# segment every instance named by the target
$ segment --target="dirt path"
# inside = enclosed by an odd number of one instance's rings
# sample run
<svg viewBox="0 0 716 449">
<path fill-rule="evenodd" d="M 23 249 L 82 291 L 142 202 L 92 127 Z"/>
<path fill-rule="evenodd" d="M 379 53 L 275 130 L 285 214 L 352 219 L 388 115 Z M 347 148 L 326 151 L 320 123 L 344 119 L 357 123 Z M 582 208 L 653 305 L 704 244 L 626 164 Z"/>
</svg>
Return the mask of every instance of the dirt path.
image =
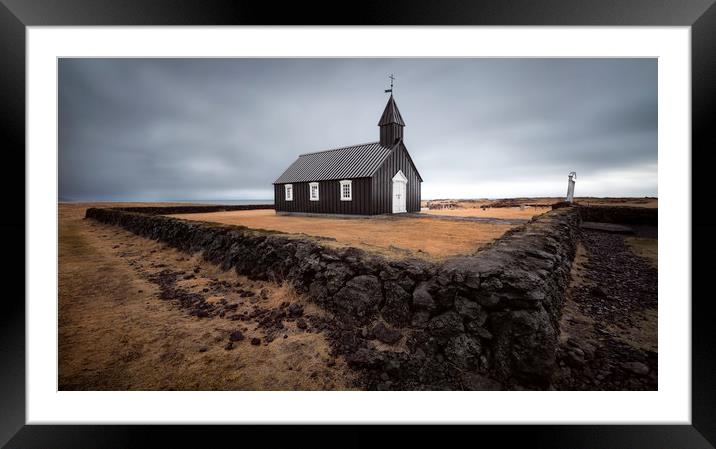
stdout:
<svg viewBox="0 0 716 449">
<path fill-rule="evenodd" d="M 59 205 L 59 390 L 275 390 L 352 389 L 354 377 L 341 358 L 332 357 L 323 334 L 311 327 L 312 317 L 321 316 L 324 312 L 297 295 L 288 287 L 266 282 L 252 281 L 204 262 L 198 255 L 190 257 L 160 243 L 141 238 L 120 229 L 83 219 L 85 206 Z"/>
<path fill-rule="evenodd" d="M 640 239 L 638 249 L 621 235 L 585 230 L 572 269 L 572 281 L 568 291 L 560 327 L 561 331 L 558 358 L 560 365 L 555 382 L 556 388 L 562 390 L 656 390 L 658 386 L 658 345 L 657 318 L 658 302 L 656 258 L 657 239 Z"/>
</svg>

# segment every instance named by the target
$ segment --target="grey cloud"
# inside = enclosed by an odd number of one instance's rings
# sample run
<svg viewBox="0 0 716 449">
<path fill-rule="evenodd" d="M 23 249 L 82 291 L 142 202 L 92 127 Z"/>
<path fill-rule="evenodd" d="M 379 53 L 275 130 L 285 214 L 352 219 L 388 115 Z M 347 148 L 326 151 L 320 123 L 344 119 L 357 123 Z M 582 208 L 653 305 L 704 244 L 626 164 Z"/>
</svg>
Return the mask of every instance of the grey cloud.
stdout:
<svg viewBox="0 0 716 449">
<path fill-rule="evenodd" d="M 59 68 L 59 198 L 81 200 L 255 199 L 272 197 L 271 183 L 300 153 L 378 139 L 377 121 L 385 103 L 386 74 L 397 73 L 396 99 L 406 122 L 406 143 L 424 179 L 423 196 L 469 196 L 562 195 L 567 171 L 579 172 L 577 195 L 657 195 L 657 63 L 655 59 L 60 59 Z"/>
</svg>

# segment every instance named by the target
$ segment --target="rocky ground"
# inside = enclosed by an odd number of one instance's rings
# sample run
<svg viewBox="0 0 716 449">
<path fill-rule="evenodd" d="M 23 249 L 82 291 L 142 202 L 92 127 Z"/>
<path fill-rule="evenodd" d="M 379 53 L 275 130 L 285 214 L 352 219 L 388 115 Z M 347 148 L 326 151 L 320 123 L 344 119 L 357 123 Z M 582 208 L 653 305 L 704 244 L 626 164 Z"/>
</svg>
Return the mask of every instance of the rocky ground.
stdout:
<svg viewBox="0 0 716 449">
<path fill-rule="evenodd" d="M 60 205 L 59 239 L 59 340 L 58 344 L 59 390 L 340 390 L 356 388 L 356 376 L 348 367 L 343 357 L 334 355 L 327 337 L 313 325 L 331 317 L 286 285 L 248 279 L 204 261 L 199 254 L 187 255 L 158 242 L 139 237 L 119 228 L 84 219 L 84 207 Z"/>
<path fill-rule="evenodd" d="M 656 390 L 658 386 L 657 317 L 658 299 L 657 269 L 653 262 L 636 254 L 622 235 L 585 230 L 572 270 L 572 282 L 568 291 L 561 326 L 561 339 L 558 354 L 559 369 L 555 377 L 555 388 L 562 390 Z M 640 242 L 646 242 L 656 251 L 655 229 L 640 229 Z"/>
</svg>

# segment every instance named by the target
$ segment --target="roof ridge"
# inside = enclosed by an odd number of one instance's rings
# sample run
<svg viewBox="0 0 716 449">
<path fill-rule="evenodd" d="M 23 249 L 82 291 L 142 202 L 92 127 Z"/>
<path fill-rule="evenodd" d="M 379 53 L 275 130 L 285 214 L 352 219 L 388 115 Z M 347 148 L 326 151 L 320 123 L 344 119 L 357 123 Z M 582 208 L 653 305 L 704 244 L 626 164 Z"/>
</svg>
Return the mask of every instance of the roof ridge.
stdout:
<svg viewBox="0 0 716 449">
<path fill-rule="evenodd" d="M 338 147 L 330 149 L 311 152 L 299 154 L 299 157 L 305 156 L 307 155 L 316 154 L 334 151 L 357 147 L 362 146 L 376 144 L 380 144 L 380 141 L 373 141 L 371 142 L 361 143 L 357 144 Z M 387 148 L 391 148 L 389 147 L 384 147 Z"/>
</svg>

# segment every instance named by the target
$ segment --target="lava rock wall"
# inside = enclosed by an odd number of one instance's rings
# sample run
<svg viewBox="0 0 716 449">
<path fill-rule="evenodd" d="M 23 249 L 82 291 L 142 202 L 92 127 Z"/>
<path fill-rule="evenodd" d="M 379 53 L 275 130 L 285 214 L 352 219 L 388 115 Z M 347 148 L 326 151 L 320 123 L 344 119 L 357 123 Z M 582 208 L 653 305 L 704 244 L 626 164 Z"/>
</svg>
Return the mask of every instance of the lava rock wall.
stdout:
<svg viewBox="0 0 716 449">
<path fill-rule="evenodd" d="M 149 206 L 145 207 L 124 207 L 112 208 L 115 210 L 140 213 L 148 215 L 166 215 L 196 213 L 206 213 L 230 211 L 265 209 L 274 209 L 274 204 L 260 204 L 256 205 L 201 205 L 161 206 L 153 207 Z"/>
<path fill-rule="evenodd" d="M 658 226 L 658 209 L 654 208 L 619 206 L 576 206 L 583 221 L 609 223 L 639 225 L 643 225 Z"/>
<path fill-rule="evenodd" d="M 562 305 L 576 248 L 580 217 L 574 208 L 554 210 L 510 231 L 487 247 L 469 256 L 455 257 L 439 264 L 419 259 L 392 260 L 351 247 L 337 248 L 322 245 L 320 239 L 209 223 L 182 220 L 158 215 L 175 213 L 176 208 L 149 208 L 149 215 L 141 208 L 108 209 L 90 208 L 85 217 L 124 228 L 138 235 L 161 241 L 189 253 L 201 251 L 207 260 L 252 278 L 291 282 L 296 289 L 332 313 L 335 319 L 320 326 L 328 335 L 335 353 L 344 355 L 349 364 L 365 373 L 366 389 L 445 389 L 548 388 L 554 367 Z"/>
</svg>

